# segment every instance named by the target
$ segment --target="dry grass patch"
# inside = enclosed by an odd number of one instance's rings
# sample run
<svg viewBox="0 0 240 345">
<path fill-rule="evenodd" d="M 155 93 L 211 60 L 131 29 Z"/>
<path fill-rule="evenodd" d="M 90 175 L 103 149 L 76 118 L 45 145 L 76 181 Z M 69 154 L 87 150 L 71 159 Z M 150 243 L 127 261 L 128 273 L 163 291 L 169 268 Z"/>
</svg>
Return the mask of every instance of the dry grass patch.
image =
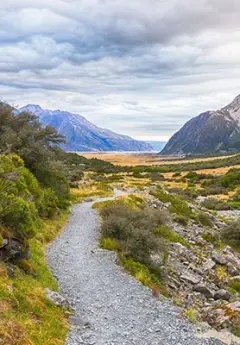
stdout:
<svg viewBox="0 0 240 345">
<path fill-rule="evenodd" d="M 73 203 L 77 203 L 82 201 L 83 199 L 91 197 L 109 197 L 113 196 L 113 189 L 107 185 L 99 183 L 89 183 L 88 185 L 84 185 L 79 187 L 80 188 L 75 188 L 71 189 L 71 199 Z"/>
<path fill-rule="evenodd" d="M 83 153 L 81 155 L 87 158 L 95 158 L 103 160 L 119 166 L 131 166 L 146 165 L 150 166 L 155 165 L 167 165 L 187 163 L 191 163 L 206 162 L 218 159 L 220 160 L 226 158 L 234 157 L 235 155 L 230 156 L 206 157 L 202 158 L 186 159 L 179 159 L 179 157 L 167 156 L 161 156 L 155 153 L 151 153 L 147 154 L 142 153 Z"/>
</svg>

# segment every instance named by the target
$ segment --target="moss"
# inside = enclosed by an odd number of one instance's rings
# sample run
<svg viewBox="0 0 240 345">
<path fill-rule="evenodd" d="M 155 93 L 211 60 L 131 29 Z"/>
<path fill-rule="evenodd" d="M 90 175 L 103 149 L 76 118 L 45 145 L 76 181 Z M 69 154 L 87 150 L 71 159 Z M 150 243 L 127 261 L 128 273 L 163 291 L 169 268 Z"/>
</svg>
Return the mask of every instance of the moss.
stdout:
<svg viewBox="0 0 240 345">
<path fill-rule="evenodd" d="M 178 234 L 166 226 L 161 226 L 156 230 L 156 234 L 162 237 L 170 242 L 176 243 L 180 243 L 184 246 L 186 247 L 190 247 L 189 243 L 182 237 Z"/>
</svg>

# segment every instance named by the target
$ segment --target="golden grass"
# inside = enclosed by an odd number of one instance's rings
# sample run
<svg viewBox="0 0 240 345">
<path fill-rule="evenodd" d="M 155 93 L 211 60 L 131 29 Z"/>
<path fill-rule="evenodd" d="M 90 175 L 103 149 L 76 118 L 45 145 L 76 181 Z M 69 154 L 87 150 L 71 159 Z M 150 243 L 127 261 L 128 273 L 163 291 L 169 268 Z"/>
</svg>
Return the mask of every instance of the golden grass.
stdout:
<svg viewBox="0 0 240 345">
<path fill-rule="evenodd" d="M 87 198 L 96 197 L 108 197 L 113 196 L 113 189 L 107 185 L 99 183 L 95 183 L 93 182 L 86 185 L 80 186 L 79 188 L 75 188 L 71 189 L 71 199 L 73 203 L 77 203 Z"/>
<path fill-rule="evenodd" d="M 81 155 L 87 158 L 97 158 L 111 163 L 115 165 L 122 166 L 154 165 L 164 165 L 186 163 L 191 163 L 204 162 L 211 161 L 217 159 L 222 159 L 232 157 L 236 155 L 229 156 L 207 157 L 203 158 L 185 159 L 183 160 L 178 157 L 166 156 L 161 156 L 154 153 L 145 154 L 143 153 L 88 153 L 81 153 Z"/>
<path fill-rule="evenodd" d="M 217 168 L 193 170 L 194 171 L 195 171 L 199 174 L 207 174 L 220 176 L 226 174 L 229 170 L 234 168 L 239 169 L 240 167 L 240 165 L 234 165 L 236 166 L 221 167 Z M 163 173 L 164 177 L 167 179 L 172 179 L 174 174 L 174 172 L 166 172 L 168 173 Z M 185 171 L 181 173 L 181 177 L 178 178 L 180 178 L 185 176 L 188 172 L 189 171 Z"/>
</svg>

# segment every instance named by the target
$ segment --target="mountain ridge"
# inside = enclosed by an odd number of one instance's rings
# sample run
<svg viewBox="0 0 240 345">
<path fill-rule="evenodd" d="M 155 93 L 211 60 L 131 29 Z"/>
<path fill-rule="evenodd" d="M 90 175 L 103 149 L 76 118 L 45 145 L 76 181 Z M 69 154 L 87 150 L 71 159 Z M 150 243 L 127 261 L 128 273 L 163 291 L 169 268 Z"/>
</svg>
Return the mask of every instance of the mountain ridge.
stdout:
<svg viewBox="0 0 240 345">
<path fill-rule="evenodd" d="M 234 151 L 240 149 L 240 95 L 237 95 L 231 103 L 217 111 L 207 111 L 191 119 L 185 123 L 181 129 L 172 136 L 160 154 L 167 155 L 175 155 L 202 154 Z"/>
<path fill-rule="evenodd" d="M 67 143 L 62 145 L 63 149 L 70 151 L 124 151 L 152 151 L 153 149 L 150 144 L 136 140 L 126 135 L 116 133 L 110 130 L 98 127 L 90 122 L 84 117 L 81 115 L 57 109 L 58 110 L 53 110 L 43 109 L 41 106 L 33 104 L 28 104 L 17 111 L 21 112 L 25 111 L 30 112 L 39 117 L 40 122 L 45 126 L 50 125 L 55 128 L 58 132 L 66 137 Z"/>
</svg>

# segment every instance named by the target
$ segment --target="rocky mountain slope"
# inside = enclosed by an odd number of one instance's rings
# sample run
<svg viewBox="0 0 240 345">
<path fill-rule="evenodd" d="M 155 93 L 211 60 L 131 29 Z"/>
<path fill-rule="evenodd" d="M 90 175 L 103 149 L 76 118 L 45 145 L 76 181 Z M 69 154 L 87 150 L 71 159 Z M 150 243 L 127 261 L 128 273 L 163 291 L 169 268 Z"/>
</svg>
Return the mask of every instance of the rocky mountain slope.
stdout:
<svg viewBox="0 0 240 345">
<path fill-rule="evenodd" d="M 151 145 L 147 143 L 135 140 L 127 136 L 118 134 L 109 130 L 100 128 L 86 120 L 83 116 L 65 111 L 57 110 L 49 110 L 43 109 L 38 105 L 27 105 L 27 106 L 20 108 L 19 111 L 27 111 L 37 115 L 44 126 L 50 125 L 57 129 L 57 131 L 65 136 L 67 140 L 67 144 L 63 145 L 63 148 L 68 151 L 151 151 L 152 149 Z"/>
<path fill-rule="evenodd" d="M 215 152 L 238 150 L 240 149 L 240 94 L 233 100 L 234 101 L 222 109 L 215 111 L 208 111 L 203 113 L 187 122 L 178 132 L 173 135 L 161 153 L 165 155 L 194 154 L 203 154 Z"/>
</svg>

